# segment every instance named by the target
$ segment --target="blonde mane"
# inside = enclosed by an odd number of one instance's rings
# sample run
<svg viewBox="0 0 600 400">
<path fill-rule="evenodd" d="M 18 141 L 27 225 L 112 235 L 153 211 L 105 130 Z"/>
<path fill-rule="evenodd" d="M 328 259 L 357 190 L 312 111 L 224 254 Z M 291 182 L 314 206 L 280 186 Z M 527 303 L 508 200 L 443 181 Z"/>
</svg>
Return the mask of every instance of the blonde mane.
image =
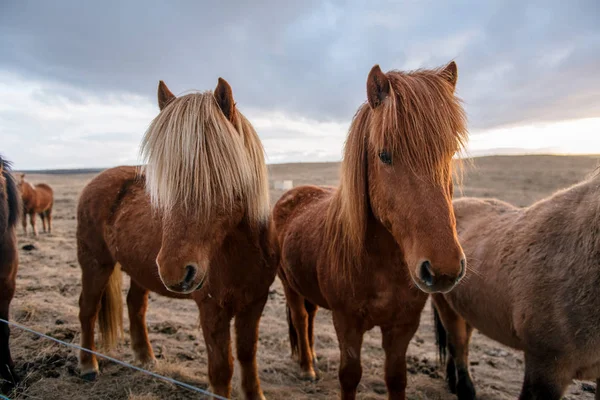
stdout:
<svg viewBox="0 0 600 400">
<path fill-rule="evenodd" d="M 463 149 L 468 135 L 466 117 L 459 98 L 455 96 L 453 88 L 444 77 L 441 69 L 408 72 L 392 71 L 387 73 L 391 88 L 390 94 L 380 106 L 373 110 L 368 103 L 363 104 L 354 116 L 345 145 L 339 187 L 330 205 L 326 222 L 326 240 L 329 244 L 330 263 L 344 276 L 350 267 L 357 267 L 362 263 L 369 210 L 368 175 L 368 155 L 386 150 L 409 171 L 424 179 L 431 179 L 436 182 L 444 182 L 452 173 L 452 157 Z"/>
<path fill-rule="evenodd" d="M 263 223 L 268 219 L 269 211 L 268 180 L 263 148 L 259 138 L 249 121 L 237 109 L 234 115 L 234 125 L 224 116 L 211 91 L 194 93 L 176 98 L 153 120 L 144 136 L 141 147 L 141 154 L 146 165 L 142 169 L 146 176 L 146 186 L 153 206 L 165 212 L 170 212 L 175 205 L 182 206 L 186 212 L 204 221 L 211 221 L 218 209 L 231 209 L 235 203 L 242 200 L 249 221 L 253 223 Z"/>
</svg>

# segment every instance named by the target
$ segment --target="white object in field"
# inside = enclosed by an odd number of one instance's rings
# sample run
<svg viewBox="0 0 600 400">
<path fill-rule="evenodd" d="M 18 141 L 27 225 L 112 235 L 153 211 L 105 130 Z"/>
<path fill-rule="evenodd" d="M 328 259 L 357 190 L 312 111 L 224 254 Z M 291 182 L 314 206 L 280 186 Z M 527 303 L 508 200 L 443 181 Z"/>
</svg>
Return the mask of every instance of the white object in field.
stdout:
<svg viewBox="0 0 600 400">
<path fill-rule="evenodd" d="M 270 185 L 272 189 L 281 190 L 288 190 L 293 188 L 293 181 L 291 180 L 278 180 L 274 181 L 271 181 L 271 185 Z"/>
</svg>

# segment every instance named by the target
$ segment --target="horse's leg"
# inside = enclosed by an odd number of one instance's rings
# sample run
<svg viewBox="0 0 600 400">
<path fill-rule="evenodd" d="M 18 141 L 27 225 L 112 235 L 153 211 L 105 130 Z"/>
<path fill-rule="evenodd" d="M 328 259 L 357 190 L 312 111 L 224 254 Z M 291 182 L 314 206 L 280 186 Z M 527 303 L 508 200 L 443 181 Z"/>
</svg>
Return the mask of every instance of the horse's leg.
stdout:
<svg viewBox="0 0 600 400">
<path fill-rule="evenodd" d="M 36 220 L 35 216 L 36 216 L 35 212 L 31 212 L 30 215 L 30 222 L 33 232 L 34 236 L 38 236 L 38 232 L 36 226 Z"/>
<path fill-rule="evenodd" d="M 361 321 L 357 320 L 356 316 L 333 311 L 333 319 L 334 325 L 338 339 L 340 351 L 340 365 L 338 375 L 341 387 L 341 400 L 354 400 L 356 397 L 356 391 L 362 377 L 361 354 L 361 347 L 365 330 L 362 326 Z"/>
<path fill-rule="evenodd" d="M 419 325 L 419 316 L 417 316 L 407 323 L 381 328 L 382 334 L 382 346 L 385 352 L 385 378 L 389 399 L 397 399 L 404 400 L 406 397 L 405 392 L 407 383 L 406 368 L 406 352 L 409 344 Z"/>
<path fill-rule="evenodd" d="M 42 221 L 43 227 L 43 231 L 45 234 L 47 229 L 46 226 L 46 221 L 45 214 L 44 212 L 40 212 L 39 215 Z"/>
<path fill-rule="evenodd" d="M 82 290 L 79 301 L 79 318 L 81 326 L 81 347 L 95 351 L 94 332 L 95 325 L 100 307 L 102 296 L 114 268 L 114 264 L 101 264 L 94 259 L 87 256 L 87 252 L 79 251 L 79 260 L 82 270 Z M 80 353 L 79 364 L 80 372 L 83 378 L 89 380 L 94 380 L 99 370 L 96 356 L 81 349 Z"/>
<path fill-rule="evenodd" d="M 568 377 L 562 376 L 564 375 L 561 371 L 560 359 L 557 359 L 551 356 L 545 356 L 540 359 L 530 356 L 532 355 L 525 353 L 525 378 L 519 400 L 560 400 L 564 391 L 571 381 Z"/>
<path fill-rule="evenodd" d="M 22 218 L 21 217 L 22 221 L 23 230 L 25 235 L 27 234 L 27 215 L 28 215 L 26 211 L 23 211 Z"/>
<path fill-rule="evenodd" d="M 448 347 L 450 354 L 447 366 L 447 379 L 451 391 L 456 394 L 459 400 L 472 400 L 476 398 L 476 392 L 469 371 L 469 363 L 468 359 L 469 345 L 473 330 L 471 326 L 451 308 L 442 295 L 434 295 L 433 298 L 441 320 L 448 336 Z"/>
<path fill-rule="evenodd" d="M 308 332 L 308 314 L 305 305 L 305 300 L 302 296 L 286 285 L 284 285 L 284 289 L 287 302 L 291 315 L 291 321 L 297 333 L 299 362 L 302 370 L 302 379 L 316 380 L 316 374 L 314 369 L 313 356 L 312 350 L 310 346 Z"/>
<path fill-rule="evenodd" d="M 236 346 L 237 356 L 241 369 L 242 377 L 242 388 L 245 399 L 259 399 L 264 400 L 264 396 L 260 387 L 260 382 L 258 374 L 256 359 L 259 325 L 262 312 L 268 296 L 266 296 L 252 304 L 238 314 L 235 318 Z"/>
<path fill-rule="evenodd" d="M 155 364 L 156 360 L 151 346 L 149 342 L 146 321 L 146 315 L 148 303 L 148 299 L 149 291 L 139 285 L 132 279 L 127 298 L 128 311 L 130 323 L 130 334 L 132 346 L 134 353 L 135 359 L 143 365 L 151 364 Z"/>
<path fill-rule="evenodd" d="M 200 311 L 200 320 L 208 357 L 208 373 L 210 385 L 209 389 L 212 393 L 229 398 L 231 391 L 231 381 L 233 374 L 233 362 L 231 349 L 230 330 L 230 322 L 232 317 L 211 298 L 197 303 Z"/>
<path fill-rule="evenodd" d="M 50 208 L 50 209 L 46 211 L 46 218 L 48 222 L 48 233 L 51 233 L 52 231 L 52 208 Z"/>
<path fill-rule="evenodd" d="M 316 314 L 318 310 L 318 306 L 312 303 L 305 299 L 305 307 L 307 311 L 308 315 L 308 337 L 313 359 L 313 364 L 316 364 L 317 358 L 314 345 L 314 321 Z"/>
<path fill-rule="evenodd" d="M 19 381 L 14 369 L 14 363 L 11 356 L 9 344 L 10 329 L 7 323 L 0 322 L 0 379 L 9 383 L 5 386 L 11 386 Z M 9 321 L 9 307 L 15 291 L 15 282 L 10 279 L 4 280 L 0 280 L 0 318 Z"/>
</svg>

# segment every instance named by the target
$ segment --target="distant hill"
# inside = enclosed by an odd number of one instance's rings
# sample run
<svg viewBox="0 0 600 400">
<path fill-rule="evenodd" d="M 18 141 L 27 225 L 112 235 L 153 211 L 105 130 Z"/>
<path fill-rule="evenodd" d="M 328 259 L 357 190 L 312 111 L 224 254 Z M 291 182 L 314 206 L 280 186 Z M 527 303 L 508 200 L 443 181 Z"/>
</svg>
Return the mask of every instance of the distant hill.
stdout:
<svg viewBox="0 0 600 400">
<path fill-rule="evenodd" d="M 550 154 L 538 153 L 534 152 L 530 153 L 524 153 L 522 149 L 514 149 L 514 154 L 487 154 L 483 152 L 477 152 L 469 154 L 471 158 L 486 162 L 486 160 L 499 160 L 504 159 L 513 161 L 531 159 L 529 160 L 542 159 L 563 158 L 584 159 L 589 158 L 600 159 L 600 155 L 594 154 L 582 154 L 572 155 Z M 68 169 L 47 169 L 25 170 L 14 170 L 15 173 L 38 174 L 58 175 L 81 174 L 96 174 L 112 167 L 106 167 L 104 168 L 90 168 Z M 304 166 L 316 167 L 335 166 L 339 165 L 339 161 L 324 162 L 298 162 L 270 163 L 269 166 L 285 167 L 292 168 L 297 167 L 301 168 Z"/>
</svg>

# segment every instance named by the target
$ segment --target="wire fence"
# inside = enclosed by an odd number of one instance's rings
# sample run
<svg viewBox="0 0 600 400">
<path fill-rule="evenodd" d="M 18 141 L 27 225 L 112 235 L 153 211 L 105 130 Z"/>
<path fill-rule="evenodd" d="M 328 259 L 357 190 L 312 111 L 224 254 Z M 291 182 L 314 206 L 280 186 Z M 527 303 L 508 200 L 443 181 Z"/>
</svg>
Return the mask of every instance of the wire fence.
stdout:
<svg viewBox="0 0 600 400">
<path fill-rule="evenodd" d="M 132 369 L 157 379 L 162 380 L 194 392 L 207 396 L 210 398 L 221 400 L 228 400 L 228 399 L 205 390 L 175 379 L 161 375 L 151 371 L 133 365 L 106 355 L 74 344 L 66 342 L 43 333 L 34 330 L 26 326 L 0 318 L 0 322 L 2 322 L 19 329 L 68 347 L 89 353 L 108 360 L 122 366 Z M 10 400 L 9 398 L 0 394 L 0 400 Z"/>
</svg>

